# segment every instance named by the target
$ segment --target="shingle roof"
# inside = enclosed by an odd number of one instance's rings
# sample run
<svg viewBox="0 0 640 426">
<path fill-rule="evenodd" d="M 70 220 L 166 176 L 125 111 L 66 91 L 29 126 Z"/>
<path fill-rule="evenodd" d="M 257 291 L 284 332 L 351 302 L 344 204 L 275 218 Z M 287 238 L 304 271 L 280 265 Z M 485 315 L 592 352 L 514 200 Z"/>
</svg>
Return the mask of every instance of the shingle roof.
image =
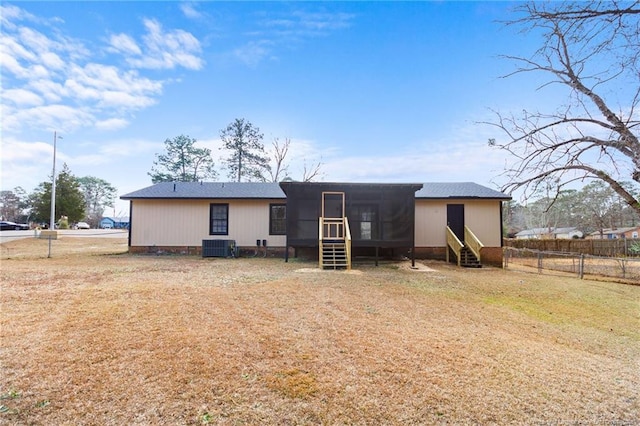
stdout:
<svg viewBox="0 0 640 426">
<path fill-rule="evenodd" d="M 550 235 L 564 234 L 568 234 L 572 232 L 578 231 L 576 227 L 566 227 L 558 228 L 554 227 L 548 228 L 550 227 L 545 227 L 541 228 L 534 228 L 521 231 L 514 235 L 519 236 L 542 235 L 552 234 Z"/>
<path fill-rule="evenodd" d="M 285 195 L 277 183 L 231 182 L 162 182 L 121 196 L 120 198 L 125 200 L 132 199 L 233 199 L 237 198 L 246 199 L 285 199 Z"/>
<path fill-rule="evenodd" d="M 280 183 L 281 188 L 288 194 L 289 188 L 301 187 L 306 188 L 314 188 L 321 191 L 345 191 L 351 189 L 383 189 L 390 190 L 397 189 L 417 191 L 423 185 L 420 183 L 384 183 L 362 182 L 307 182 L 285 181 Z"/>
<path fill-rule="evenodd" d="M 230 182 L 162 182 L 121 196 L 120 198 L 125 200 L 134 199 L 287 199 L 285 194 L 278 183 Z M 456 198 L 460 199 L 471 198 L 509 200 L 510 196 L 472 182 L 452 183 L 439 182 L 441 183 L 425 183 L 422 189 L 418 190 L 415 195 L 417 199 L 437 199 Z"/>
<path fill-rule="evenodd" d="M 625 227 L 623 228 L 612 229 L 610 228 L 606 228 L 601 231 L 600 230 L 592 232 L 588 235 L 597 235 L 604 234 L 613 234 L 611 235 L 623 234 L 627 232 L 635 230 L 640 228 L 640 227 Z"/>
<path fill-rule="evenodd" d="M 432 182 L 430 183 L 424 183 L 423 188 L 416 192 L 416 199 L 432 199 L 455 198 L 459 198 L 463 199 L 468 198 L 496 199 L 507 200 L 512 198 L 508 195 L 503 193 L 483 186 L 472 182 Z"/>
</svg>

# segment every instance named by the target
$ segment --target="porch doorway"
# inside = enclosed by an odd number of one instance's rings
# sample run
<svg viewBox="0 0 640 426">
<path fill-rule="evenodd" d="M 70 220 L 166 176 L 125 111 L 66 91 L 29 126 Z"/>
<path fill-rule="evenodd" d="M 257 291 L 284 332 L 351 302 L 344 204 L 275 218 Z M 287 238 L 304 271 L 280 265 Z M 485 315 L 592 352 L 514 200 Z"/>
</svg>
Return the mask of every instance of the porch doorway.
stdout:
<svg viewBox="0 0 640 426">
<path fill-rule="evenodd" d="M 460 241 L 464 243 L 464 228 L 465 224 L 464 217 L 464 204 L 447 204 L 447 225 L 452 231 Z"/>
<path fill-rule="evenodd" d="M 332 219 L 340 218 L 341 219 L 345 217 L 345 192 L 322 192 L 322 217 Z"/>
</svg>

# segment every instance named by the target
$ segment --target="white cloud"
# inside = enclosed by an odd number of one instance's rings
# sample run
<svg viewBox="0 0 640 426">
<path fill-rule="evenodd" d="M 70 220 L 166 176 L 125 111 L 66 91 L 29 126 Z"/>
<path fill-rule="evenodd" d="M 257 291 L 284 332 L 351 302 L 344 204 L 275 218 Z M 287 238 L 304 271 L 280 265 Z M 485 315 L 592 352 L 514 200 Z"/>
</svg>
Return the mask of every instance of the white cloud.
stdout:
<svg viewBox="0 0 640 426">
<path fill-rule="evenodd" d="M 2 17 L 3 29 L 0 39 L 0 59 L 5 76 L 0 101 L 2 105 L 2 127 L 4 132 L 15 132 L 32 127 L 59 129 L 68 132 L 78 128 L 95 126 L 102 129 L 121 128 L 127 124 L 130 113 L 154 105 L 162 93 L 165 80 L 142 77 L 136 69 L 124 69 L 91 60 L 100 56 L 95 47 L 91 52 L 79 41 L 66 36 L 61 32 L 65 26 L 58 25 L 52 31 L 48 21 L 26 14 L 19 8 L 2 6 L 2 12 L 6 12 Z M 190 33 L 180 30 L 164 31 L 158 21 L 144 20 L 147 32 L 140 46 L 132 37 L 126 34 L 112 35 L 104 50 L 123 54 L 129 63 L 144 68 L 168 69 L 178 67 L 200 69 L 203 65 L 199 41 Z M 41 23 L 45 29 L 37 28 Z"/>
<path fill-rule="evenodd" d="M 52 159 L 53 145 L 42 142 L 25 142 L 10 138 L 3 135 L 2 141 L 1 164 L 1 173 L 0 175 L 3 189 L 8 189 L 20 186 L 26 190 L 29 191 L 37 185 L 42 177 L 51 175 L 52 167 Z"/>
<path fill-rule="evenodd" d="M 66 94 L 66 89 L 59 83 L 50 80 L 42 79 L 37 79 L 29 82 L 27 86 L 28 87 L 38 92 L 49 102 L 59 102 Z"/>
<path fill-rule="evenodd" d="M 297 19 L 297 23 L 300 28 L 310 31 L 314 34 L 328 32 L 328 31 L 346 28 L 350 26 L 354 15 L 345 13 L 310 12 L 302 11 L 298 11 L 292 15 Z"/>
<path fill-rule="evenodd" d="M 238 48 L 233 51 L 233 55 L 242 62 L 249 66 L 255 66 L 267 57 L 274 58 L 271 55 L 271 49 L 273 45 L 273 42 L 266 40 L 260 40 L 256 41 L 252 41 L 243 46 Z"/>
<path fill-rule="evenodd" d="M 119 34 L 110 36 L 110 43 L 112 51 L 119 52 L 125 54 L 141 55 L 141 50 L 133 38 L 128 35 L 124 34 Z"/>
<path fill-rule="evenodd" d="M 55 42 L 39 32 L 27 27 L 21 27 L 19 30 L 19 39 L 23 46 L 35 54 L 42 54 L 58 47 Z"/>
<path fill-rule="evenodd" d="M 461 143 L 457 145 L 443 145 L 441 149 L 428 151 L 415 148 L 394 154 L 362 156 L 337 156 L 327 159 L 323 167 L 327 180 L 359 182 L 415 182 L 419 183 L 431 181 L 471 181 L 488 186 L 495 187 L 493 183 L 502 167 L 504 159 L 502 155 L 496 151 L 492 151 L 488 146 L 470 143 Z"/>
<path fill-rule="evenodd" d="M 12 117 L 6 117 L 2 120 L 4 125 L 6 119 L 9 125 L 15 125 L 19 124 L 20 127 L 36 126 L 42 129 L 59 129 L 67 132 L 80 127 L 90 126 L 95 120 L 92 114 L 71 106 L 56 104 L 52 104 L 18 110 Z"/>
<path fill-rule="evenodd" d="M 59 70 L 63 69 L 65 65 L 61 58 L 55 53 L 51 52 L 46 52 L 41 55 L 42 62 L 45 66 L 50 69 L 54 69 Z"/>
<path fill-rule="evenodd" d="M 3 92 L 3 96 L 4 100 L 10 102 L 15 105 L 20 107 L 23 106 L 37 106 L 42 105 L 44 101 L 40 96 L 33 92 L 25 89 L 8 89 Z"/>
<path fill-rule="evenodd" d="M 100 144 L 99 150 L 102 155 L 110 157 L 132 157 L 142 153 L 148 153 L 158 150 L 158 142 L 138 139 L 132 140 L 125 140 L 113 142 L 112 143 Z"/>
<path fill-rule="evenodd" d="M 148 107 L 155 104 L 156 100 L 151 97 L 138 94 L 133 94 L 122 91 L 105 91 L 100 92 L 101 98 L 99 103 L 100 107 L 113 108 L 140 109 Z"/>
<path fill-rule="evenodd" d="M 95 125 L 99 130 L 106 130 L 108 131 L 117 130 L 128 126 L 129 122 L 128 120 L 120 118 L 109 118 L 111 119 L 101 120 L 96 122 Z"/>
<path fill-rule="evenodd" d="M 4 5 L 0 4 L 0 21 L 3 27 L 12 26 L 15 20 L 27 19 L 31 16 L 23 10 L 15 6 L 11 5 Z"/>
<path fill-rule="evenodd" d="M 148 69 L 171 69 L 179 67 L 195 70 L 199 70 L 204 66 L 204 62 L 200 56 L 201 52 L 200 42 L 191 33 L 181 30 L 164 31 L 159 21 L 145 18 L 144 23 L 147 32 L 143 37 L 143 46 L 138 52 L 125 51 L 121 45 L 119 51 L 125 55 L 127 63 L 135 68 Z"/>
<path fill-rule="evenodd" d="M 28 49 L 27 49 L 25 45 L 21 43 L 18 35 L 12 37 L 7 35 L 3 34 L 0 38 L 0 48 L 3 53 L 12 58 L 16 61 L 21 60 L 25 60 L 33 62 L 37 59 L 37 55 L 36 55 Z"/>
<path fill-rule="evenodd" d="M 190 2 L 183 2 L 181 3 L 180 4 L 180 9 L 184 15 L 186 17 L 190 19 L 202 19 L 205 15 L 201 12 L 196 9 L 196 5 L 194 3 Z"/>
</svg>

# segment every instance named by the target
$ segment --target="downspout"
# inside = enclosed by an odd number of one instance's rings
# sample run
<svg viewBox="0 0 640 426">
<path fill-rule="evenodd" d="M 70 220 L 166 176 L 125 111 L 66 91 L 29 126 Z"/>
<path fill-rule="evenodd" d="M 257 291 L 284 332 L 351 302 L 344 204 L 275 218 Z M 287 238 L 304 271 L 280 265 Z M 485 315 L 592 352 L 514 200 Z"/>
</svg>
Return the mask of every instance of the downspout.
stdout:
<svg viewBox="0 0 640 426">
<path fill-rule="evenodd" d="M 413 205 L 411 222 L 412 224 L 412 234 L 411 232 L 412 238 L 411 262 L 411 267 L 415 269 L 415 248 L 416 250 L 415 243 L 415 194 L 414 192 L 412 199 L 412 203 Z"/>
<path fill-rule="evenodd" d="M 132 208 L 133 200 L 130 200 L 129 213 L 129 217 L 128 236 L 128 245 L 129 249 L 131 247 L 131 243 L 132 215 Z"/>
<path fill-rule="evenodd" d="M 503 212 L 503 201 L 499 201 L 500 223 L 500 243 L 501 243 L 500 247 L 504 247 L 504 231 Z"/>
<path fill-rule="evenodd" d="M 503 201 L 499 201 L 500 223 L 500 243 L 502 259 L 501 258 L 501 263 L 503 270 L 505 267 L 505 261 L 504 240 L 504 232 L 503 211 Z"/>
<path fill-rule="evenodd" d="M 289 230 L 291 227 L 289 221 L 289 212 L 288 199 L 285 205 L 286 223 L 285 242 L 285 252 L 284 256 L 285 260 L 285 263 L 288 263 L 289 257 L 289 243 L 288 245 Z"/>
</svg>

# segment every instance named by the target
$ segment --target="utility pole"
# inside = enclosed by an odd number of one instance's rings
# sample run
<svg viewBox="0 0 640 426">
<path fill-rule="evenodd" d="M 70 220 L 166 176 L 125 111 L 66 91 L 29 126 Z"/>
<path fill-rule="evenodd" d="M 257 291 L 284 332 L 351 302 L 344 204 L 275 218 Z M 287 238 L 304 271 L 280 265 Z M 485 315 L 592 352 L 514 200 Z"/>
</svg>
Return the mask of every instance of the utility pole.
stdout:
<svg viewBox="0 0 640 426">
<path fill-rule="evenodd" d="M 51 203 L 50 227 L 48 228 L 51 230 L 55 229 L 55 207 L 56 185 L 56 147 L 58 138 L 62 139 L 62 137 L 58 136 L 56 131 L 54 131 L 53 148 L 53 157 L 52 180 Z"/>
<path fill-rule="evenodd" d="M 48 258 L 52 257 L 51 256 L 51 242 L 55 228 L 55 208 L 56 186 L 56 147 L 58 138 L 62 139 L 62 137 L 57 135 L 57 131 L 54 131 L 53 148 L 53 160 L 52 177 L 51 200 L 51 211 L 50 218 L 48 250 Z"/>
</svg>

